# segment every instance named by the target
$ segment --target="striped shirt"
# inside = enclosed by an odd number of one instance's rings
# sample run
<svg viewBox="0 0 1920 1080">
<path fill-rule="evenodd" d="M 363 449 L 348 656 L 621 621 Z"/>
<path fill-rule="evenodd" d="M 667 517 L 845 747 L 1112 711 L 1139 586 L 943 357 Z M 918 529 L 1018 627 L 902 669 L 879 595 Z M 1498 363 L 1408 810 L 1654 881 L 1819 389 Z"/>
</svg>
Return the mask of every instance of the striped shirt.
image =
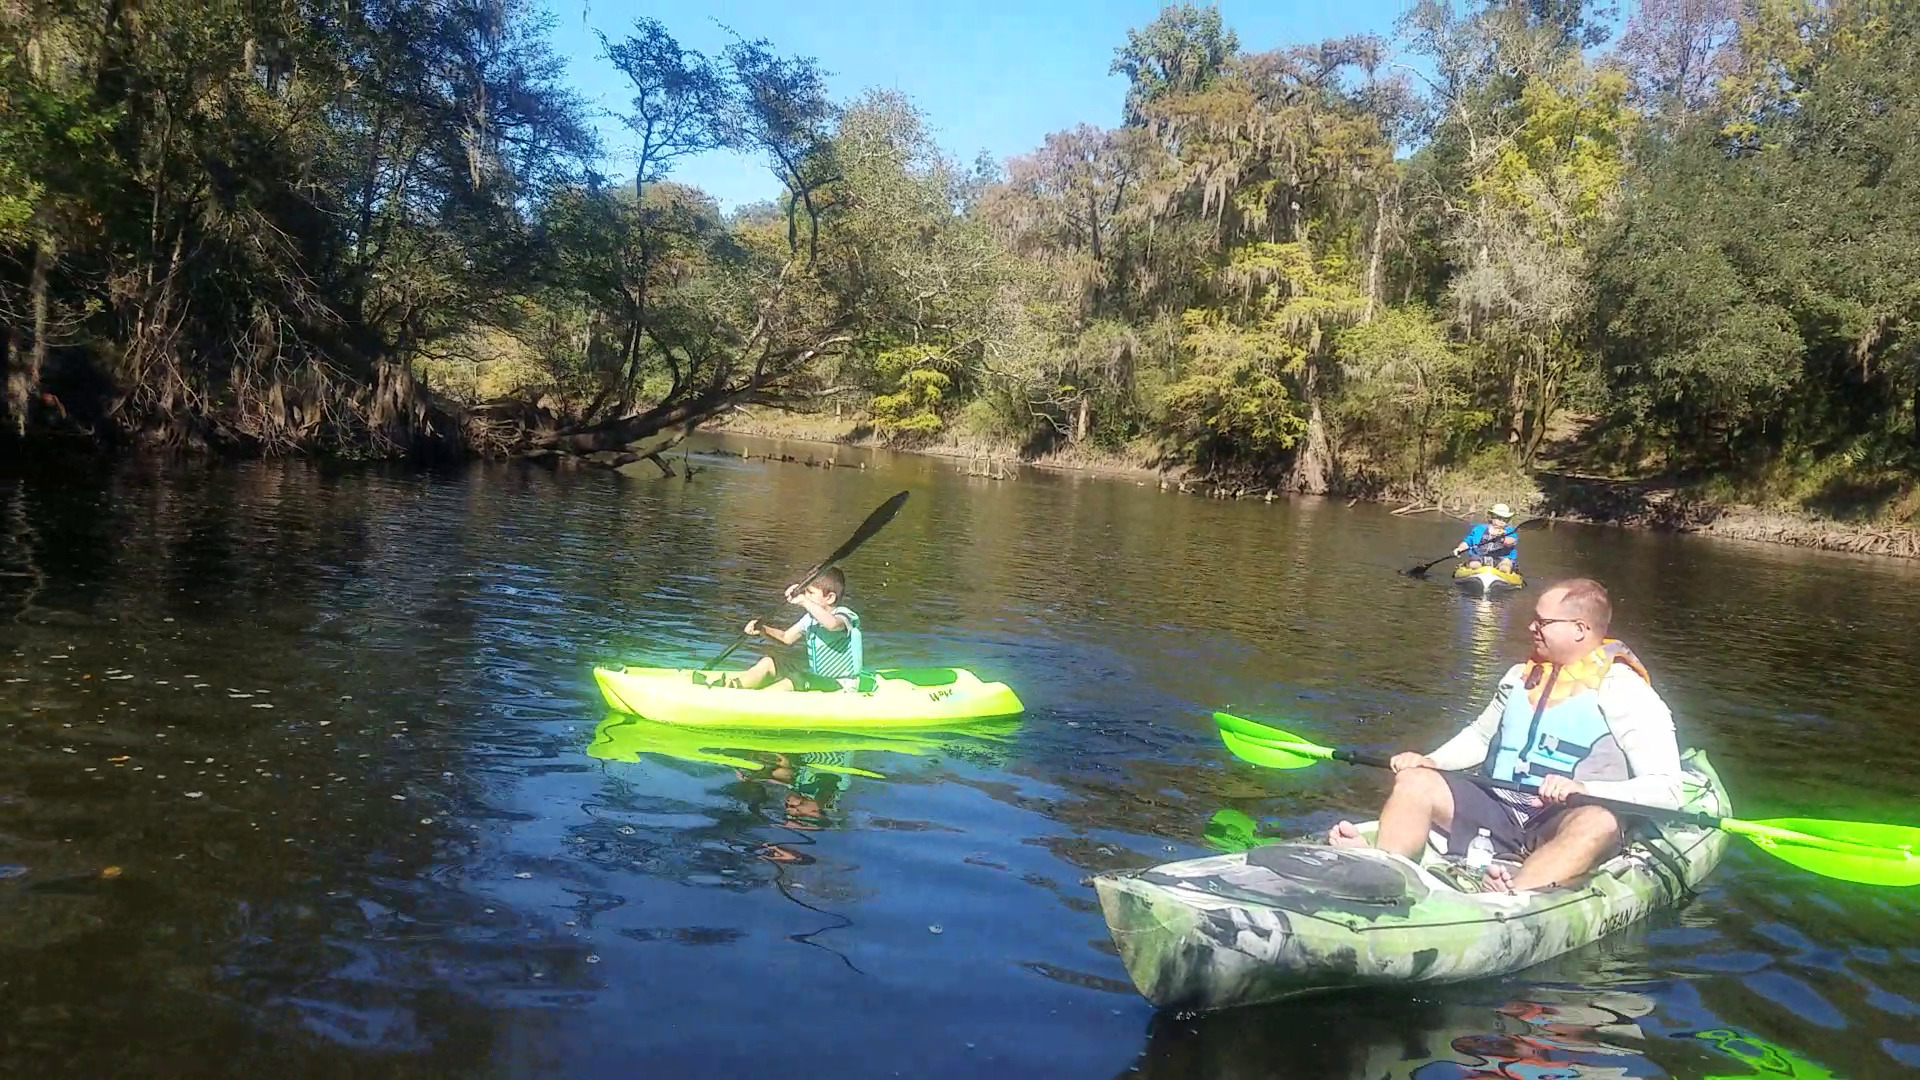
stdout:
<svg viewBox="0 0 1920 1080">
<path fill-rule="evenodd" d="M 841 630 L 827 630 L 819 626 L 810 613 L 804 614 L 796 625 L 801 631 L 806 644 L 809 667 L 814 675 L 832 679 L 851 679 L 859 676 L 864 667 L 863 642 L 857 613 L 843 606 L 832 609 L 846 624 Z"/>
</svg>

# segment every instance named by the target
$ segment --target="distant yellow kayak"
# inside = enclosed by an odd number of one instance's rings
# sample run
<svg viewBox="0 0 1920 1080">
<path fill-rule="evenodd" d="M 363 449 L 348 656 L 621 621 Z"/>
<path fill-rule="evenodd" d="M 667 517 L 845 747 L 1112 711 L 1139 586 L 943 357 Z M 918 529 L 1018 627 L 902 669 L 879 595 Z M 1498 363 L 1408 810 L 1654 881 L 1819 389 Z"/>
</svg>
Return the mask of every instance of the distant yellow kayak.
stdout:
<svg viewBox="0 0 1920 1080">
<path fill-rule="evenodd" d="M 1489 593 L 1502 586 L 1516 588 L 1524 587 L 1524 578 L 1516 572 L 1505 572 L 1489 566 L 1472 569 L 1462 566 L 1455 569 L 1453 576 L 1454 582 L 1471 590 L 1477 590 L 1484 594 Z"/>
<path fill-rule="evenodd" d="M 872 673 L 871 690 L 844 690 L 836 692 L 746 690 L 708 684 L 723 673 L 678 669 L 629 667 L 622 669 L 594 668 L 594 674 L 610 707 L 662 723 L 714 728 L 792 728 L 937 729 L 979 719 L 1019 715 L 1025 708 L 1013 690 L 1001 682 L 984 682 L 968 670 L 957 668 L 886 669 Z"/>
</svg>

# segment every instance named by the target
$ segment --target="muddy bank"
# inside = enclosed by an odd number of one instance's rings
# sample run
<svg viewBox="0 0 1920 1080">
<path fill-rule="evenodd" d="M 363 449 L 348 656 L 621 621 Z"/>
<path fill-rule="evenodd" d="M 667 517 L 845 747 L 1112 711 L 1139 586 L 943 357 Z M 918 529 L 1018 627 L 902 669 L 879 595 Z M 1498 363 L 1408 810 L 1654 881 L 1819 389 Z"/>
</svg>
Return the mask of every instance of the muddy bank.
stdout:
<svg viewBox="0 0 1920 1080">
<path fill-rule="evenodd" d="M 1591 523 L 1697 533 L 1718 537 L 1854 553 L 1920 559 L 1920 531 L 1905 526 L 1871 522 L 1844 522 L 1814 515 L 1708 501 L 1675 485 L 1649 481 L 1622 481 L 1543 471 L 1534 476 L 1541 494 L 1534 509 L 1552 516 Z"/>
<path fill-rule="evenodd" d="M 969 474 L 996 479 L 1016 479 L 1023 469 L 1072 472 L 1114 479 L 1161 483 L 1171 487 L 1194 483 L 1183 466 L 1163 467 L 1146 458 L 1073 448 L 1028 455 L 1013 443 L 952 434 L 936 440 L 905 444 L 885 438 L 864 423 L 821 416 L 746 413 L 738 411 L 702 426 L 704 430 L 743 435 L 910 453 L 965 463 Z"/>
<path fill-rule="evenodd" d="M 1591 524 L 1700 534 L 1722 538 L 1879 556 L 1920 558 L 1920 530 L 1900 525 L 1841 521 L 1814 515 L 1715 502 L 1675 485 L 1652 481 L 1622 481 L 1551 470 L 1476 480 L 1442 475 L 1418 496 L 1404 491 L 1332 494 L 1349 502 L 1364 499 L 1391 505 L 1405 513 L 1436 512 L 1469 519 L 1491 502 L 1508 502 L 1527 514 Z M 887 449 L 965 462 L 969 474 L 1014 480 L 1026 468 L 1073 472 L 1141 483 L 1204 497 L 1272 499 L 1289 494 L 1272 478 L 1249 474 L 1200 475 L 1183 466 L 1165 467 L 1112 454 L 1072 450 L 1027 458 L 1012 444 L 962 437 L 912 446 L 888 441 L 857 422 L 829 417 L 735 413 L 721 422 L 705 425 L 711 430 L 832 445 Z"/>
</svg>

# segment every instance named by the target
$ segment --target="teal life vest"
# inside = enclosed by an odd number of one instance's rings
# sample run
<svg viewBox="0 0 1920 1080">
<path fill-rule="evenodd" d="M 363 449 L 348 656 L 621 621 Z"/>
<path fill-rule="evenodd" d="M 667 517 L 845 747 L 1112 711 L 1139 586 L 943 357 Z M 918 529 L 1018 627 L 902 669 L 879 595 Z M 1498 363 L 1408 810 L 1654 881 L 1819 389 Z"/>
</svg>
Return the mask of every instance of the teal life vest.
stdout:
<svg viewBox="0 0 1920 1080">
<path fill-rule="evenodd" d="M 827 631 L 820 627 L 809 614 L 805 616 L 803 632 L 810 670 L 815 675 L 831 679 L 856 679 L 864 669 L 863 641 L 858 614 L 843 606 L 836 606 L 833 610 L 846 624 L 844 632 Z"/>
<path fill-rule="evenodd" d="M 1536 662 L 1527 664 L 1519 684 L 1510 687 L 1498 734 L 1490 746 L 1485 772 L 1491 777 L 1537 787 L 1547 775 L 1562 775 L 1579 781 L 1630 779 L 1632 772 L 1599 705 L 1598 688 L 1614 664 L 1624 664 L 1645 679 L 1647 670 L 1624 644 L 1610 638 L 1584 660 L 1566 667 Z"/>
</svg>

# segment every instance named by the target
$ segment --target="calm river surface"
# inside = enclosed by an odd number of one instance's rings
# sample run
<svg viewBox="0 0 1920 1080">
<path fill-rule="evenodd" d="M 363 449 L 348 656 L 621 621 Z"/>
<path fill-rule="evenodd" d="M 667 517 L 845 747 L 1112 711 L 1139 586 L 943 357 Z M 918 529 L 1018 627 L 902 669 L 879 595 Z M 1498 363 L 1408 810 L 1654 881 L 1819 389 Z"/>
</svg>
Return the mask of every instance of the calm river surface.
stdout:
<svg viewBox="0 0 1920 1080">
<path fill-rule="evenodd" d="M 1211 502 L 1132 483 L 1030 473 L 1011 483 L 969 478 L 951 463 L 819 446 L 710 439 L 695 445 L 691 482 L 488 466 L 445 476 L 294 464 L 0 468 L 0 1071 L 10 1075 L 569 1076 L 1121 1077 L 1885 1077 L 1920 1073 L 1920 895 L 1813 878 L 1738 841 L 1695 905 L 1505 980 L 1187 1017 L 1156 1015 L 1125 981 L 1084 876 L 1200 854 L 1209 817 L 1234 806 L 1281 835 L 1377 807 L 1383 780 L 1359 769 L 1264 773 L 1225 755 L 1207 713 L 1232 705 L 1333 743 L 1430 750 L 1470 716 L 1523 645 L 1528 596 L 1481 601 L 1394 571 L 1450 549 L 1459 527 L 1329 502 Z M 1562 526 L 1525 536 L 1525 567 L 1535 580 L 1590 573 L 1614 587 L 1621 635 L 1646 659 L 1690 742 L 1711 752 L 1744 818 L 1790 814 L 1920 823 L 1920 566 L 1687 538 Z M 846 565 L 875 662 L 959 664 L 1015 685 L 1030 709 L 1016 730 L 804 755 L 757 743 L 716 760 L 612 731 L 589 671 L 594 662 L 694 663 L 711 653 L 891 493 L 914 493 L 897 520 Z M 867 463 L 865 470 L 740 460 L 739 447 Z"/>
</svg>

